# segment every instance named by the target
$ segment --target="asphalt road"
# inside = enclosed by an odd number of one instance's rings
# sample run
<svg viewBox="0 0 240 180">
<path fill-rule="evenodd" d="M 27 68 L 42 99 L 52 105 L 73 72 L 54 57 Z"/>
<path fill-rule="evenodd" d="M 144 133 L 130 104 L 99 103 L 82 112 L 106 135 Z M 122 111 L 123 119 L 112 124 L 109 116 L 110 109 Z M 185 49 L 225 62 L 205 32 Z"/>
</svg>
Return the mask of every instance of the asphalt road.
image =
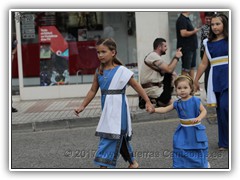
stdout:
<svg viewBox="0 0 240 180">
<path fill-rule="evenodd" d="M 99 168 L 93 162 L 94 157 L 98 144 L 98 137 L 94 136 L 96 127 L 95 125 L 90 127 L 81 127 L 70 129 L 66 129 L 32 132 L 12 132 L 11 151 L 11 165 L 12 169 L 75 169 L 82 168 L 86 169 Z M 170 119 L 168 120 L 163 120 L 144 122 L 133 123 L 133 137 L 131 142 L 134 149 L 134 153 L 138 162 L 139 162 L 141 168 L 163 169 L 168 169 L 172 167 L 172 137 L 178 122 L 176 119 Z M 217 123 L 210 123 L 206 120 L 202 123 L 206 125 L 209 142 L 209 161 L 211 165 L 211 168 L 218 169 L 229 169 L 229 151 L 218 151 L 217 142 Z M 125 168 L 129 165 L 120 157 L 118 160 L 116 168 Z"/>
</svg>

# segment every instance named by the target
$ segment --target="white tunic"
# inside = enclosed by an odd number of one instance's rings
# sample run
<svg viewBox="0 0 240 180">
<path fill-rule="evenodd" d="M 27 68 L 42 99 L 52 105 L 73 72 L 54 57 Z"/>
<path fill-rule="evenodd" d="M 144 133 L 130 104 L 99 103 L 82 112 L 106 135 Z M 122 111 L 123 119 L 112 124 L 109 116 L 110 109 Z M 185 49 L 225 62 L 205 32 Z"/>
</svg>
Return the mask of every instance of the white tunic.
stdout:
<svg viewBox="0 0 240 180">
<path fill-rule="evenodd" d="M 207 94 L 207 106 L 212 107 L 216 107 L 217 105 L 216 97 L 214 92 L 213 89 L 213 71 L 213 67 L 222 65 L 227 64 L 228 64 L 228 56 L 224 56 L 213 58 L 211 56 L 207 45 L 208 39 L 204 39 L 203 42 L 203 43 L 205 47 L 205 51 L 208 58 L 211 64 L 211 67 L 209 72 Z"/>
<path fill-rule="evenodd" d="M 106 134 L 111 135 L 112 139 L 116 139 L 120 138 L 121 130 L 121 115 L 122 109 L 121 111 L 122 105 L 122 94 L 108 94 L 106 97 L 104 107 L 96 130 L 96 134 Z M 124 66 L 120 66 L 113 77 L 108 90 L 122 90 L 127 84 L 130 79 L 133 75 L 133 72 L 129 70 L 125 67 Z M 128 101 L 126 95 L 124 94 L 126 102 L 127 109 L 127 113 L 128 121 L 127 119 L 128 126 L 127 124 L 128 129 L 127 133 L 128 137 L 131 137 L 132 132 L 131 123 L 131 119 L 129 109 Z"/>
</svg>

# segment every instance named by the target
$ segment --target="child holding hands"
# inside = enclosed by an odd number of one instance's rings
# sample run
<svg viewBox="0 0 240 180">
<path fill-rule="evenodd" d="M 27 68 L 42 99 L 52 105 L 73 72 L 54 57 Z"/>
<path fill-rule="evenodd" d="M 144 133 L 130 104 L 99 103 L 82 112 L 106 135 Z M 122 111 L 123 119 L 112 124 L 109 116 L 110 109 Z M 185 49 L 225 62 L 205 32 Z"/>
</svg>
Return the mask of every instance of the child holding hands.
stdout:
<svg viewBox="0 0 240 180">
<path fill-rule="evenodd" d="M 174 134 L 173 139 L 173 168 L 208 168 L 209 164 L 207 159 L 208 153 L 208 141 L 207 136 L 205 130 L 205 126 L 201 124 L 201 120 L 206 116 L 207 112 L 200 100 L 200 99 L 192 95 L 194 91 L 193 81 L 190 77 L 185 75 L 180 75 L 174 82 L 175 87 L 177 95 L 179 99 L 172 104 L 166 107 L 155 108 L 155 113 L 165 113 L 170 111 L 174 109 L 177 111 L 179 117 L 180 123 L 177 128 Z"/>
<path fill-rule="evenodd" d="M 100 168 L 115 167 L 119 154 L 121 154 L 125 161 L 129 161 L 129 168 L 138 168 L 138 164 L 133 155 L 133 150 L 130 141 L 132 134 L 130 111 L 125 91 L 127 85 L 131 85 L 146 102 L 146 110 L 149 112 L 153 112 L 154 108 L 144 90 L 133 77 L 133 73 L 122 65 L 122 64 L 116 57 L 117 52 L 116 43 L 111 39 L 101 39 L 96 43 L 97 54 L 101 64 L 95 74 L 91 89 L 89 91 L 86 97 L 80 106 L 74 110 L 77 117 L 81 111 L 82 112 L 95 96 L 99 88 L 101 89 L 101 97 L 102 113 L 96 131 L 95 135 L 100 137 L 100 140 L 94 161 Z"/>
</svg>

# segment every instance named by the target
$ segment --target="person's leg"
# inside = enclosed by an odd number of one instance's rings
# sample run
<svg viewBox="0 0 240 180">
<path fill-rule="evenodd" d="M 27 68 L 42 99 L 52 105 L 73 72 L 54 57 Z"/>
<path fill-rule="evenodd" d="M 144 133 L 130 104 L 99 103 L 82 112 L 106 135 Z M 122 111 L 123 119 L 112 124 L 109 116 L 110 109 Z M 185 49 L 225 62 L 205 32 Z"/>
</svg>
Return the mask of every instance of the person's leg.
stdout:
<svg viewBox="0 0 240 180">
<path fill-rule="evenodd" d="M 18 110 L 16 108 L 12 107 L 12 112 L 15 113 L 13 112 L 18 112 Z"/>
<path fill-rule="evenodd" d="M 12 106 L 12 110 L 13 114 L 14 112 L 18 112 L 18 110 Z M 13 100 L 12 103 L 13 105 Z"/>
<path fill-rule="evenodd" d="M 183 69 L 182 68 L 181 75 L 189 75 L 189 72 L 191 72 Z"/>
<path fill-rule="evenodd" d="M 190 75 L 190 71 L 192 66 L 191 67 L 192 63 L 193 52 L 189 50 L 185 50 L 183 53 L 183 55 L 181 59 L 182 61 L 182 69 L 181 74 L 184 75 Z"/>
<path fill-rule="evenodd" d="M 195 69 L 193 68 L 192 68 L 189 73 L 189 76 L 194 80 L 195 73 Z"/>
<path fill-rule="evenodd" d="M 97 151 L 95 155 L 94 162 L 97 165 L 101 168 L 115 168 L 116 166 L 117 159 L 119 154 L 119 148 L 121 144 L 121 139 L 114 139 L 100 138 Z"/>
<path fill-rule="evenodd" d="M 146 103 L 144 99 L 140 96 L 139 97 L 139 104 L 138 105 L 140 109 L 145 109 L 145 105 Z"/>
<path fill-rule="evenodd" d="M 133 161 L 129 166 L 128 168 L 133 169 L 139 168 L 139 165 L 137 161 L 135 160 L 133 160 Z"/>
<path fill-rule="evenodd" d="M 220 113 L 221 119 L 220 117 L 221 122 L 220 123 L 221 129 L 221 134 L 219 143 L 219 147 L 226 148 L 230 147 L 229 146 L 229 105 L 228 94 L 228 90 L 224 90 L 220 95 L 220 98 L 219 102 L 220 106 Z"/>
<path fill-rule="evenodd" d="M 228 113 L 228 90 L 227 92 L 219 93 L 214 93 L 216 94 L 217 102 L 217 109 L 216 107 L 217 112 L 218 128 L 218 142 L 219 150 L 221 150 L 223 148 L 228 148 Z"/>
<path fill-rule="evenodd" d="M 101 169 L 106 169 L 108 167 L 106 166 L 100 166 Z"/>
<path fill-rule="evenodd" d="M 189 59 L 190 57 L 191 67 L 189 74 L 190 76 L 194 81 L 195 74 L 196 62 L 196 49 L 195 51 L 191 51 L 190 55 Z"/>
<path fill-rule="evenodd" d="M 157 98 L 157 106 L 159 107 L 168 105 L 171 100 L 172 96 L 172 93 L 174 88 L 172 84 L 172 82 L 173 78 L 171 73 L 166 73 L 164 74 L 163 85 L 163 91 L 161 95 Z"/>
<path fill-rule="evenodd" d="M 123 136 L 122 142 L 120 150 L 120 154 L 121 154 L 124 160 L 129 162 L 129 164 L 128 168 L 138 168 L 139 166 L 139 165 L 135 159 L 133 154 L 133 150 L 131 145 L 125 136 Z"/>
</svg>

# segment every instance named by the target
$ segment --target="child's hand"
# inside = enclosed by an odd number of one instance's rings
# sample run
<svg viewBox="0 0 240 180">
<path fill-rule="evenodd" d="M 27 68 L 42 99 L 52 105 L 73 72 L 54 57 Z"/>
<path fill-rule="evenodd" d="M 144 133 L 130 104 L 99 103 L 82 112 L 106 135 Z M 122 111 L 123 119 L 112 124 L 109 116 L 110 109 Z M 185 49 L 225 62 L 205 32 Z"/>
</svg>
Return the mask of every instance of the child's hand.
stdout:
<svg viewBox="0 0 240 180">
<path fill-rule="evenodd" d="M 196 118 L 193 120 L 192 121 L 193 125 L 195 123 L 197 123 L 201 122 L 201 119 L 197 117 L 198 118 Z"/>
<path fill-rule="evenodd" d="M 83 111 L 85 108 L 82 106 L 78 107 L 80 108 L 75 108 L 74 110 L 74 114 L 77 116 L 79 116 L 79 113 Z"/>
<path fill-rule="evenodd" d="M 145 110 L 151 114 L 155 112 L 155 108 L 153 107 L 149 108 L 148 108 Z"/>
<path fill-rule="evenodd" d="M 155 109 L 151 102 L 147 102 L 146 105 L 146 111 L 150 113 L 156 112 L 155 111 Z"/>
</svg>

